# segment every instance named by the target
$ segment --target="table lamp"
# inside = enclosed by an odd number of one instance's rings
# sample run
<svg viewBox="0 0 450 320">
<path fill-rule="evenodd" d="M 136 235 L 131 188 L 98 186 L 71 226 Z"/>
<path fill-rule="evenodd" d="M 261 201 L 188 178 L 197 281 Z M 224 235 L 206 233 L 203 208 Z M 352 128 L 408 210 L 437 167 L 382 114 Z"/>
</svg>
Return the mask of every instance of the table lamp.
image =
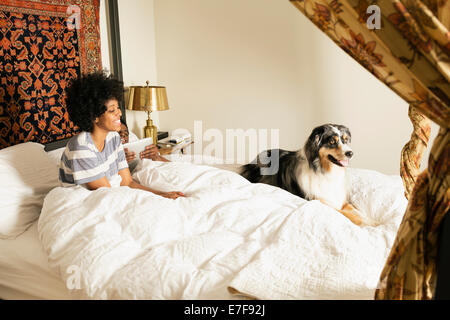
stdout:
<svg viewBox="0 0 450 320">
<path fill-rule="evenodd" d="M 152 111 L 163 111 L 169 109 L 168 101 L 166 92 L 166 88 L 161 86 L 149 86 L 149 81 L 146 80 L 147 86 L 133 86 L 129 87 L 129 94 L 127 106 L 127 109 L 131 110 L 140 111 L 147 111 L 148 115 L 147 124 L 143 130 L 145 138 L 152 137 L 153 139 L 153 144 L 156 144 L 158 139 L 157 134 L 157 127 L 154 125 L 150 115 Z"/>
</svg>

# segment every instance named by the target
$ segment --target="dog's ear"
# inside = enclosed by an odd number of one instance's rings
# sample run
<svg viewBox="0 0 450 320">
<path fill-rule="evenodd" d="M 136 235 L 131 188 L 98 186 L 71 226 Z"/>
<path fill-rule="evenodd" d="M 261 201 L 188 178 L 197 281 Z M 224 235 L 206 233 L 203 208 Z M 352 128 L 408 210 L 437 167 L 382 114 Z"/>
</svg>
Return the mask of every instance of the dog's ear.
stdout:
<svg viewBox="0 0 450 320">
<path fill-rule="evenodd" d="M 318 146 L 319 146 L 321 139 L 322 135 L 318 134 L 317 133 L 314 137 L 314 143 Z"/>
<path fill-rule="evenodd" d="M 338 128 L 341 132 L 346 134 L 348 137 L 349 138 L 349 142 L 351 142 L 351 133 L 348 127 L 347 127 L 343 125 L 339 125 Z"/>
<path fill-rule="evenodd" d="M 323 133 L 324 135 L 325 130 L 324 126 L 320 126 L 315 128 L 314 128 L 308 140 L 308 142 L 311 142 L 318 148 L 322 139 Z"/>
<path fill-rule="evenodd" d="M 318 167 L 319 151 L 323 135 L 325 131 L 325 127 L 323 126 L 319 126 L 321 127 L 316 127 L 311 133 L 305 144 L 304 149 L 305 155 L 309 163 L 310 167 L 317 171 Z"/>
</svg>

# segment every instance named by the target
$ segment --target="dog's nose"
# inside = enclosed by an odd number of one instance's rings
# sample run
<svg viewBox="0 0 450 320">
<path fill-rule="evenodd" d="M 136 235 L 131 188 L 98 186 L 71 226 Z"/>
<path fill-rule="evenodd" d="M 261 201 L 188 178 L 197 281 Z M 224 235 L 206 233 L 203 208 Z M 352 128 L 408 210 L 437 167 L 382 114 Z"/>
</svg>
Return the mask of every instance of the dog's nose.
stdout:
<svg viewBox="0 0 450 320">
<path fill-rule="evenodd" d="M 349 158 L 351 158 L 353 156 L 353 152 L 352 151 L 348 151 L 344 154 Z"/>
</svg>

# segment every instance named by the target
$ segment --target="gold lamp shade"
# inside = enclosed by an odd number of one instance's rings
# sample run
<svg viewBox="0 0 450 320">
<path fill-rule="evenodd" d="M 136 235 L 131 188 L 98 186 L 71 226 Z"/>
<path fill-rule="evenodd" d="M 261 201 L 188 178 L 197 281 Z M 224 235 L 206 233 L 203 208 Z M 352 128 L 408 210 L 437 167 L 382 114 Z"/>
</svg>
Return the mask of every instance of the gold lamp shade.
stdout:
<svg viewBox="0 0 450 320">
<path fill-rule="evenodd" d="M 161 111 L 168 110 L 169 106 L 167 97 L 166 88 L 161 86 L 148 86 L 149 82 L 147 80 L 147 86 L 132 86 L 128 88 L 128 96 L 127 109 L 131 110 L 140 111 L 146 111 L 148 114 L 147 124 L 144 128 L 144 138 L 153 137 L 153 143 L 156 144 L 157 142 L 157 127 L 153 125 L 153 121 L 151 120 L 150 113 L 153 111 Z"/>
<path fill-rule="evenodd" d="M 129 110 L 144 111 L 161 111 L 168 110 L 169 106 L 167 97 L 166 88 L 161 86 L 133 86 L 129 88 L 129 97 L 127 107 Z"/>
</svg>

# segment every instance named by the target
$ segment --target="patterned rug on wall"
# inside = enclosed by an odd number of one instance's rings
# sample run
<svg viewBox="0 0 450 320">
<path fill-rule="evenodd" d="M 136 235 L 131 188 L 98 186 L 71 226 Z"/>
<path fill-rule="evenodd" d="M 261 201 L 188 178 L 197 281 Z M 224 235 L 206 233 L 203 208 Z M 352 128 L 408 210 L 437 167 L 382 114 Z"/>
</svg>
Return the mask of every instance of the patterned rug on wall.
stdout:
<svg viewBox="0 0 450 320">
<path fill-rule="evenodd" d="M 36 1 L 0 0 L 0 149 L 20 143 L 30 141 L 44 144 L 71 137 L 79 131 L 69 119 L 64 100 L 65 88 L 70 79 L 101 69 L 99 17 L 99 0 L 44 0 Z"/>
</svg>

